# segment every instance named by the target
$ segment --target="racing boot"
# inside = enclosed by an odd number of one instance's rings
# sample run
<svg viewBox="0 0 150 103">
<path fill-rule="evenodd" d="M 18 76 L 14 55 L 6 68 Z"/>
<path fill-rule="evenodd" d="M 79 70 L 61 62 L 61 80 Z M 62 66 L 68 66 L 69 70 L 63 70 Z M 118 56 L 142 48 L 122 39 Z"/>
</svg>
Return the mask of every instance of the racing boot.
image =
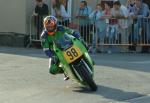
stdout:
<svg viewBox="0 0 150 103">
<path fill-rule="evenodd" d="M 64 80 L 65 81 L 69 80 L 69 78 L 64 72 L 64 77 L 65 75 Z"/>
</svg>

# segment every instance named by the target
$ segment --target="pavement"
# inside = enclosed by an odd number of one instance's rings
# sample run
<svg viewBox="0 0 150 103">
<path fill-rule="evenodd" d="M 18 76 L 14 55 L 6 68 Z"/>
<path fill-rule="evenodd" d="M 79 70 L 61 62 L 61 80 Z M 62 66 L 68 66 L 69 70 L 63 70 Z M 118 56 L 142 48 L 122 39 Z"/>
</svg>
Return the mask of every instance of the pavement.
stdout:
<svg viewBox="0 0 150 103">
<path fill-rule="evenodd" d="M 150 54 L 127 53 L 95 54 L 91 54 L 91 56 L 94 60 L 96 65 L 95 66 L 95 80 L 99 89 L 95 92 L 91 92 L 88 88 L 84 88 L 76 82 L 70 80 L 66 81 L 63 81 L 63 75 L 50 75 L 48 72 L 48 58 L 46 57 L 41 49 L 27 48 L 20 48 L 0 47 L 0 103 L 150 103 Z"/>
</svg>

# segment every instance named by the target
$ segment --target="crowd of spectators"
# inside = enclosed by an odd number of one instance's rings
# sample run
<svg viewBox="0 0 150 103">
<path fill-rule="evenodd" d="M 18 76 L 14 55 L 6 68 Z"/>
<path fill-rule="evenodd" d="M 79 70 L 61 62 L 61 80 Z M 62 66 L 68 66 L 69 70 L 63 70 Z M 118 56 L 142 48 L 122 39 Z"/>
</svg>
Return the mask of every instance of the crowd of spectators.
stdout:
<svg viewBox="0 0 150 103">
<path fill-rule="evenodd" d="M 37 4 L 36 9 L 35 7 L 34 16 L 40 21 L 35 23 L 37 27 L 40 28 L 43 26 L 41 25 L 37 26 L 39 24 L 36 24 L 41 22 L 39 16 L 44 16 L 50 14 L 55 16 L 60 20 L 59 23 L 65 26 L 68 26 L 70 22 L 71 22 L 69 18 L 74 18 L 78 19 L 79 23 L 78 22 L 79 32 L 80 32 L 83 39 L 89 44 L 91 44 L 92 48 L 93 48 L 94 52 L 98 50 L 103 51 L 103 44 L 122 44 L 122 49 L 127 50 L 128 48 L 127 44 L 135 44 L 135 45 L 139 43 L 143 44 L 147 44 L 150 43 L 150 20 L 146 18 L 150 18 L 150 15 L 149 4 L 143 2 L 143 0 L 127 0 L 126 4 L 123 5 L 119 0 L 112 0 L 112 2 L 103 0 L 104 2 L 97 3 L 95 6 L 95 9 L 92 10 L 92 9 L 86 0 L 84 0 L 80 1 L 79 7 L 76 11 L 76 15 L 75 17 L 71 17 L 71 16 L 68 12 L 67 5 L 67 1 L 69 0 L 52 0 L 53 2 L 51 12 L 47 11 L 49 10 L 47 5 L 43 3 L 43 0 L 36 0 Z M 133 46 L 128 47 L 130 50 L 135 50 Z M 38 34 L 41 30 L 41 29 L 37 29 Z"/>
</svg>

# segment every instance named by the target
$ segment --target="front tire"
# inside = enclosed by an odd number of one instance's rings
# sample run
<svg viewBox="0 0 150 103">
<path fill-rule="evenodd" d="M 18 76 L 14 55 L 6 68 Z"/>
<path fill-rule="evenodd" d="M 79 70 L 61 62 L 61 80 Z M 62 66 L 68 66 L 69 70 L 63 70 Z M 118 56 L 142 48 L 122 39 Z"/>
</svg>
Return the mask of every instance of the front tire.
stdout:
<svg viewBox="0 0 150 103">
<path fill-rule="evenodd" d="M 87 69 L 84 63 L 82 64 L 78 67 L 75 68 L 76 70 L 79 74 L 83 80 L 84 81 L 85 81 L 87 85 L 91 88 L 92 91 L 96 91 L 97 90 L 97 86 L 92 77 L 92 75 L 90 75 L 90 73 Z"/>
</svg>

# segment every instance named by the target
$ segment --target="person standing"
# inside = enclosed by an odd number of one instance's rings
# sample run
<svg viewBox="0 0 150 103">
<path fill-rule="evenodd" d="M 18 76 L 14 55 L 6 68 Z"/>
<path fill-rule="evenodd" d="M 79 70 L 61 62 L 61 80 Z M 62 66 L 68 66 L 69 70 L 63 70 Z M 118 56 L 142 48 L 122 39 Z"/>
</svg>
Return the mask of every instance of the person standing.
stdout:
<svg viewBox="0 0 150 103">
<path fill-rule="evenodd" d="M 35 24 L 36 30 L 36 39 L 40 39 L 40 33 L 42 32 L 43 26 L 43 18 L 49 14 L 48 5 L 43 2 L 43 0 L 36 0 L 36 5 L 35 9 L 33 13 L 34 18 L 35 22 L 34 20 Z"/>
<path fill-rule="evenodd" d="M 147 18 L 149 13 L 149 9 L 148 5 L 141 0 L 135 0 L 136 11 L 135 12 L 133 16 L 132 17 L 134 20 L 134 27 L 133 36 L 133 40 L 134 44 L 141 43 L 145 43 L 145 41 L 147 38 L 147 34 L 142 31 L 146 30 L 146 23 L 147 25 L 146 21 L 147 22 L 145 18 Z"/>
<path fill-rule="evenodd" d="M 70 16 L 66 9 L 65 6 L 65 1 L 63 0 L 64 1 L 60 0 L 56 0 L 54 1 L 57 3 L 53 4 L 52 11 L 52 15 L 56 17 L 57 19 L 58 17 L 58 24 L 66 26 L 70 25 L 69 24 L 69 17 L 70 19 L 71 15 Z"/>
<path fill-rule="evenodd" d="M 128 34 L 129 28 L 129 22 L 128 17 L 129 19 L 129 13 L 126 7 L 119 2 L 121 1 L 115 1 L 113 4 L 113 9 L 114 11 L 112 13 L 113 17 L 119 19 L 118 21 L 119 31 L 120 35 L 121 33 L 120 37 L 121 35 L 121 44 L 124 45 L 122 48 L 123 48 L 123 52 L 128 50 L 127 49 L 125 46 L 126 45 L 127 45 L 129 41 L 128 39 L 129 37 L 129 32 Z"/>
<path fill-rule="evenodd" d="M 104 14 L 103 13 L 101 6 L 101 4 L 97 4 L 95 9 L 89 16 L 90 20 L 91 19 L 95 30 L 92 31 L 94 31 L 93 34 L 93 41 L 92 48 L 93 46 L 92 51 L 94 53 L 99 50 L 100 52 L 101 51 L 103 51 L 103 46 L 102 46 L 101 47 L 101 50 L 100 49 L 100 48 L 97 47 L 99 47 L 99 42 L 100 44 L 100 45 L 104 45 L 102 44 L 104 44 L 104 39 L 106 32 L 105 33 L 106 29 L 106 22 L 104 18 L 103 17 Z"/>
<path fill-rule="evenodd" d="M 90 15 L 92 11 L 91 6 L 90 8 L 85 0 L 84 0 L 80 2 L 80 6 L 78 10 L 77 9 L 77 13 L 76 17 L 79 21 L 79 30 L 81 34 L 81 36 L 84 40 L 86 42 L 89 44 L 92 43 L 92 36 L 90 34 L 91 27 L 89 19 L 89 15 Z"/>
</svg>

